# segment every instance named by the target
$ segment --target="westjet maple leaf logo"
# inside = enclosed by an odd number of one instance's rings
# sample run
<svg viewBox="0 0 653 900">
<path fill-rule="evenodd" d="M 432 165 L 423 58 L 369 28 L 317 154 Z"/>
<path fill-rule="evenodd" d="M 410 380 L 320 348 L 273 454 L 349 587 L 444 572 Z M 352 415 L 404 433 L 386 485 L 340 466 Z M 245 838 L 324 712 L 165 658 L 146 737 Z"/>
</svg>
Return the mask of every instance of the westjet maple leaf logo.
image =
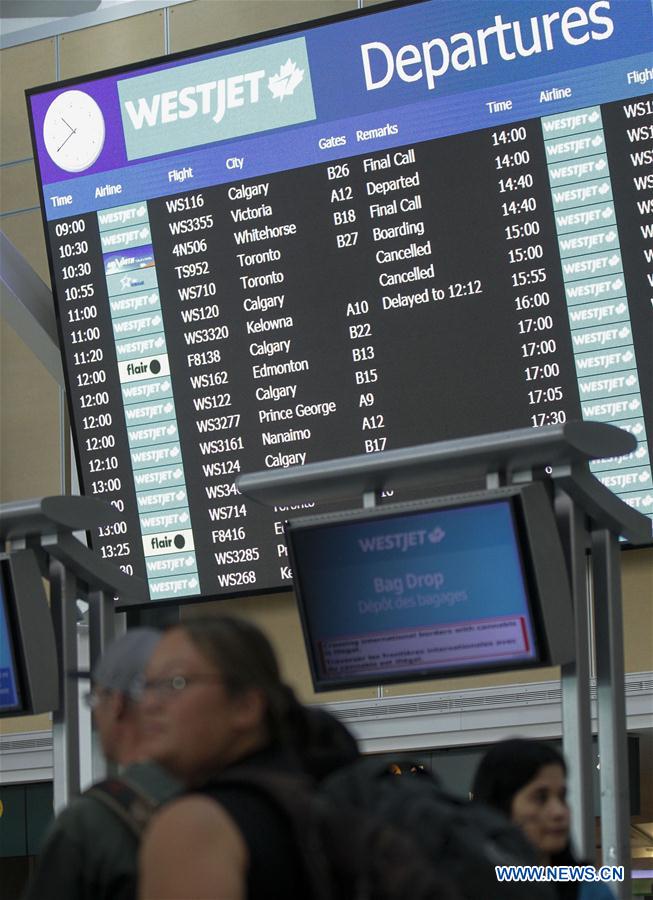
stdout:
<svg viewBox="0 0 653 900">
<path fill-rule="evenodd" d="M 298 66 L 289 57 L 285 64 L 280 67 L 279 72 L 268 79 L 268 87 L 274 98 L 283 101 L 284 96 L 290 96 L 303 79 L 304 75 L 304 70 L 297 67 Z"/>
</svg>

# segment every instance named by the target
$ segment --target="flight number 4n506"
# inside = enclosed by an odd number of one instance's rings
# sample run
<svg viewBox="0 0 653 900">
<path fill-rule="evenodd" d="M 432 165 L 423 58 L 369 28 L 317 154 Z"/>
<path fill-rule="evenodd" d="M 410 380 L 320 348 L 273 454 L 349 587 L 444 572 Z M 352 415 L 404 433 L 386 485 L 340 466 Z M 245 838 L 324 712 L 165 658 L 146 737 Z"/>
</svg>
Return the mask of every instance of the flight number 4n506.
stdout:
<svg viewBox="0 0 653 900">
<path fill-rule="evenodd" d="M 172 254 L 176 256 L 186 256 L 201 252 L 205 252 L 207 249 L 207 242 L 205 238 L 202 238 L 175 244 L 172 249 Z"/>
</svg>

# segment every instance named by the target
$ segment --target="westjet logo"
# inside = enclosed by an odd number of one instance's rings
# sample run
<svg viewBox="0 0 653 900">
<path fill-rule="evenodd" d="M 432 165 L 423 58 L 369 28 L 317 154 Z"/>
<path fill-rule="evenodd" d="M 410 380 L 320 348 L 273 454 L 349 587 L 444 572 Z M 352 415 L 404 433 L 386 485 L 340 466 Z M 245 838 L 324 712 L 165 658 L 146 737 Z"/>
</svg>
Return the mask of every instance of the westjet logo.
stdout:
<svg viewBox="0 0 653 900">
<path fill-rule="evenodd" d="M 261 97 L 261 87 L 264 83 L 273 98 L 283 102 L 285 97 L 292 96 L 304 77 L 304 71 L 289 57 L 276 73 L 268 77 L 264 68 L 215 80 L 155 94 L 149 98 L 143 97 L 125 102 L 124 107 L 135 130 L 140 131 L 144 126 L 151 127 L 191 119 L 198 115 L 209 116 L 217 125 L 223 120 L 227 111 L 249 105 L 258 104 Z"/>
<path fill-rule="evenodd" d="M 305 38 L 299 37 L 238 52 L 223 53 L 118 81 L 121 114 L 128 159 L 133 160 L 311 121 L 317 118 Z"/>
<path fill-rule="evenodd" d="M 273 98 L 283 101 L 284 97 L 292 95 L 298 85 L 302 82 L 304 75 L 304 70 L 300 69 L 289 57 L 287 62 L 281 66 L 278 73 L 269 78 L 268 83 L 268 88 L 272 94 Z"/>
<path fill-rule="evenodd" d="M 404 553 L 413 547 L 424 546 L 427 541 L 433 544 L 439 544 L 447 535 L 441 527 L 437 526 L 429 531 L 422 529 L 396 533 L 376 535 L 359 538 L 357 542 L 362 553 L 392 550 L 397 550 Z"/>
</svg>

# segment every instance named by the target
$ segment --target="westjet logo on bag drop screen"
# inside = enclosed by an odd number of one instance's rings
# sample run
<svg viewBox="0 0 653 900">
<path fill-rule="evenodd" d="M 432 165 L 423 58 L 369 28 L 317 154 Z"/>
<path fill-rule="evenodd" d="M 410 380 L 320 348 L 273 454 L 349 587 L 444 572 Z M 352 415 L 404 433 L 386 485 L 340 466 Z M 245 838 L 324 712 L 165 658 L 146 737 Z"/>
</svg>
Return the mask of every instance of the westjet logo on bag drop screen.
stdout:
<svg viewBox="0 0 653 900">
<path fill-rule="evenodd" d="M 437 526 L 430 530 L 422 529 L 358 538 L 359 549 L 364 553 L 391 550 L 397 550 L 405 552 L 414 547 L 423 546 L 428 543 L 439 544 L 447 534 L 441 527 Z"/>
<path fill-rule="evenodd" d="M 303 37 L 280 43 L 176 67 L 148 75 L 120 81 L 118 85 L 128 158 L 133 159 L 316 119 L 306 47 Z"/>
</svg>

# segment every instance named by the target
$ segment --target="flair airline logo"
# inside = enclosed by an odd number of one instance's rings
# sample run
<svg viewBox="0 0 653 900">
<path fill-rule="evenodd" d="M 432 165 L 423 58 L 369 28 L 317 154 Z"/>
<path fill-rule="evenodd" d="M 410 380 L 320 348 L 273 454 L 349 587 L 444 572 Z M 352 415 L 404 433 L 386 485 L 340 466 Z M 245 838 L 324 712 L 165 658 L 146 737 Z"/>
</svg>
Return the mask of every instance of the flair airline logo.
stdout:
<svg viewBox="0 0 653 900">
<path fill-rule="evenodd" d="M 306 47 L 304 38 L 296 38 L 284 42 L 173 67 L 162 71 L 119 81 L 118 86 L 128 157 L 132 159 L 258 132 L 315 119 L 315 110 Z"/>
</svg>

